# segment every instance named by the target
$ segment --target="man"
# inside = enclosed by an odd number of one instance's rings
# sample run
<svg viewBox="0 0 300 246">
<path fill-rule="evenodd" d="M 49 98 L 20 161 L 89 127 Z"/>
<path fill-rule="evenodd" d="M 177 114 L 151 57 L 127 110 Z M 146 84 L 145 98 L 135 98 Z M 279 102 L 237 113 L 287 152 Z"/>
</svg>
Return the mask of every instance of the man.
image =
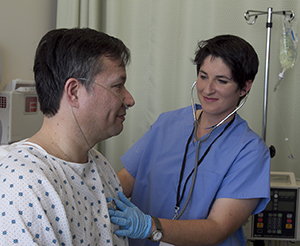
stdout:
<svg viewBox="0 0 300 246">
<path fill-rule="evenodd" d="M 112 233 L 116 228 L 110 223 L 106 199 L 109 196 L 117 196 L 117 192 L 122 189 L 113 169 L 102 155 L 92 148 L 98 142 L 119 134 L 122 130 L 127 108 L 134 106 L 134 100 L 125 87 L 126 75 L 125 67 L 130 59 L 130 52 L 123 42 L 106 34 L 89 29 L 61 29 L 50 31 L 41 39 L 36 52 L 34 68 L 36 87 L 41 109 L 44 115 L 44 121 L 40 131 L 26 141 L 21 141 L 0 163 L 0 245 L 9 245 L 16 243 L 23 245 L 128 245 L 127 238 L 117 236 Z"/>
</svg>

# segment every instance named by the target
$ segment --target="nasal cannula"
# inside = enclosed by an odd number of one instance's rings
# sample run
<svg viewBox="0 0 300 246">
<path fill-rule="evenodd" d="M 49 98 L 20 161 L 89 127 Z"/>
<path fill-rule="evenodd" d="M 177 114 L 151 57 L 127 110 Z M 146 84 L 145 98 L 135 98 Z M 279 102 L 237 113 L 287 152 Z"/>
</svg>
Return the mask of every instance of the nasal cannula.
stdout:
<svg viewBox="0 0 300 246">
<path fill-rule="evenodd" d="M 90 82 L 92 83 L 100 87 L 101 87 L 109 92 L 118 98 L 124 106 L 127 111 L 129 108 L 121 98 L 115 93 L 111 90 L 103 86 L 102 85 L 95 82 Z M 78 78 L 76 79 L 81 80 L 88 81 L 88 79 L 82 78 Z"/>
<path fill-rule="evenodd" d="M 111 197 L 115 197 L 115 193 L 112 190 L 108 183 L 105 179 L 98 165 L 97 164 L 96 159 L 91 149 L 90 145 L 87 140 L 83 132 L 75 115 L 73 109 L 71 105 L 70 105 L 73 116 L 76 123 L 83 137 L 85 142 L 87 145 L 90 156 L 96 165 L 97 169 L 101 179 L 105 184 L 109 191 Z M 94 84 L 95 84 L 108 91 L 119 99 L 123 105 L 124 105 L 125 109 L 129 109 L 129 108 L 125 103 L 119 96 L 109 89 L 97 83 L 93 82 L 90 82 Z M 113 199 L 111 202 L 108 202 L 108 206 L 110 209 L 110 207 L 114 209 L 116 208 L 116 205 Z M 83 78 L 76 78 L 79 80 L 83 80 L 88 81 L 87 79 Z"/>
<path fill-rule="evenodd" d="M 193 128 L 194 136 L 195 140 L 196 139 L 197 143 L 194 172 L 192 180 L 191 185 L 187 199 L 183 207 L 179 213 L 180 207 L 176 203 L 175 210 L 173 220 L 178 220 L 184 212 L 188 204 L 192 194 L 195 183 L 197 173 L 198 165 L 199 154 L 200 146 L 201 142 L 203 142 L 208 139 L 212 132 L 218 127 L 223 124 L 226 120 L 240 109 L 245 103 L 248 97 L 248 93 L 247 92 L 244 98 L 241 102 L 238 107 L 229 114 L 222 120 L 218 123 L 211 127 L 210 126 L 211 129 L 204 138 L 198 138 L 197 135 L 198 121 L 196 115 L 196 106 L 194 102 L 193 96 L 193 92 L 194 88 L 196 85 L 197 81 L 196 81 L 192 84 L 191 91 L 191 104 L 193 112 L 194 123 L 193 124 L 194 130 Z"/>
</svg>

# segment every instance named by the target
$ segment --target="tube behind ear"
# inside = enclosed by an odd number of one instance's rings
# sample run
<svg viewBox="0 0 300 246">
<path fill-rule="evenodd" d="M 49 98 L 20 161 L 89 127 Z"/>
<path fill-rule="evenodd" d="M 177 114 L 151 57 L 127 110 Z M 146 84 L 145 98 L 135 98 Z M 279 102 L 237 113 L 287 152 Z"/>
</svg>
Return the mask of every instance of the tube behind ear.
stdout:
<svg viewBox="0 0 300 246">
<path fill-rule="evenodd" d="M 73 78 L 69 78 L 66 82 L 65 85 L 64 90 L 66 94 L 68 102 L 71 106 L 76 107 L 78 106 L 78 91 L 81 84 L 80 83 L 77 79 Z"/>
</svg>

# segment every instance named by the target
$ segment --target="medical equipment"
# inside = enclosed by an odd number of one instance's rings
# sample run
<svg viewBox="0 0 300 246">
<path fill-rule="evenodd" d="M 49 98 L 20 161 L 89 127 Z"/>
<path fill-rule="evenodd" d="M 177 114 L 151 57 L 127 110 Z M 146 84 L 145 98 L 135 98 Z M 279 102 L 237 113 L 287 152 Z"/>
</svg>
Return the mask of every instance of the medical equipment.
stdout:
<svg viewBox="0 0 300 246">
<path fill-rule="evenodd" d="M 296 60 L 297 54 L 297 49 L 296 51 L 297 43 L 297 37 L 294 26 L 294 22 L 289 22 L 285 16 L 282 17 L 283 27 L 283 31 L 281 36 L 280 45 L 280 61 L 282 68 L 293 68 L 294 65 Z"/>
<path fill-rule="evenodd" d="M 112 201 L 107 202 L 108 209 L 111 209 L 116 210 L 117 208 L 115 200 L 110 200 Z"/>
<path fill-rule="evenodd" d="M 94 85 L 95 83 L 98 87 L 99 86 L 108 91 L 118 98 L 122 103 L 127 111 L 129 108 L 121 98 L 115 93 L 111 90 L 109 90 L 109 89 L 105 87 L 100 84 L 94 82 Z"/>
<path fill-rule="evenodd" d="M 232 112 L 229 114 L 222 120 L 217 124 L 211 127 L 212 128 L 216 128 L 222 124 L 231 116 L 241 108 L 245 103 L 247 99 L 248 95 L 248 93 L 246 93 L 245 97 L 238 107 Z M 194 121 L 197 125 L 198 123 L 196 116 L 196 112 L 195 105 L 193 97 L 193 90 L 196 85 L 197 81 L 196 81 L 192 84 L 191 91 L 191 103 L 193 111 L 193 112 Z M 195 132 L 195 137 L 197 141 L 199 140 L 196 135 L 196 133 Z M 208 135 L 207 139 L 209 137 Z"/>
<path fill-rule="evenodd" d="M 91 149 L 91 147 L 87 140 L 87 139 L 84 134 L 80 126 L 76 116 L 75 115 L 73 109 L 73 108 L 70 104 L 72 114 L 77 125 L 81 133 L 88 148 L 88 152 L 90 156 L 94 163 L 98 163 L 96 161 L 96 159 Z M 102 172 L 98 166 L 99 165 L 96 165 L 98 172 L 100 176 L 100 178 L 105 184 L 109 190 L 110 194 L 111 197 L 115 197 L 114 193 L 106 180 L 103 175 Z M 108 205 L 111 206 L 113 206 L 113 204 Z"/>
<path fill-rule="evenodd" d="M 270 180 L 271 192 L 271 200 L 264 211 L 256 215 L 251 216 L 243 226 L 245 238 L 250 241 L 258 240 L 291 241 L 291 242 L 300 241 L 300 220 L 299 213 L 300 205 L 299 201 L 300 195 L 300 188 L 297 184 L 294 173 L 288 172 L 271 172 Z"/>
<path fill-rule="evenodd" d="M 233 122 L 233 120 L 231 121 L 221 133 L 212 143 L 199 162 L 198 163 L 199 156 L 200 144 L 209 138 L 209 137 L 214 130 L 221 125 L 230 117 L 240 109 L 245 103 L 247 99 L 248 95 L 248 93 L 247 92 L 244 98 L 240 103 L 238 107 L 229 114 L 222 120 L 220 122 L 209 128 L 210 130 L 203 139 L 199 139 L 197 136 L 198 121 L 196 117 L 196 108 L 193 97 L 193 92 L 194 88 L 196 85 L 197 81 L 196 81 L 192 84 L 191 91 L 191 104 L 193 112 L 194 122 L 194 128 L 192 133 L 187 142 L 185 153 L 183 161 L 182 168 L 180 176 L 180 180 L 178 185 L 177 194 L 177 200 L 173 219 L 178 220 L 184 212 L 188 204 L 192 194 L 196 178 L 198 166 L 208 152 L 213 143 L 214 143 Z M 193 175 L 191 185 L 187 199 L 183 207 L 179 213 L 180 207 L 180 203 L 183 197 L 183 193 L 181 197 L 180 196 L 180 188 L 182 180 L 184 168 L 185 166 L 185 161 L 187 153 L 187 151 L 188 145 L 191 140 L 193 135 L 197 142 L 197 144 L 195 162 L 195 166 L 193 170 Z M 187 183 L 187 181 L 191 175 L 192 174 L 192 172 L 188 178 L 187 178 L 183 191 L 185 191 L 185 187 Z"/>
<path fill-rule="evenodd" d="M 73 108 L 70 104 L 72 114 L 76 123 L 77 126 L 88 148 L 88 152 L 90 156 L 90 157 L 96 164 L 96 159 L 92 151 L 91 152 L 91 147 L 80 126 L 76 116 L 75 115 L 73 109 Z M 115 193 L 112 191 L 110 185 L 109 187 L 109 182 L 107 182 L 97 164 L 96 166 L 101 179 L 105 184 L 109 190 L 110 194 L 111 197 L 115 197 Z M 108 91 L 119 99 L 123 105 L 124 105 L 125 109 L 129 109 L 129 108 L 121 98 L 115 93 L 109 89 L 97 83 L 93 82 L 90 82 Z M 111 203 L 108 203 L 108 206 L 111 207 L 115 208 L 115 204 Z M 81 80 L 88 81 L 87 79 L 83 78 L 78 78 L 76 79 Z"/>
<path fill-rule="evenodd" d="M 267 14 L 267 21 L 266 26 L 267 30 L 266 51 L 265 75 L 264 88 L 264 97 L 263 118 L 263 126 L 262 137 L 265 142 L 266 140 L 266 135 L 267 115 L 267 111 L 268 93 L 269 71 L 270 50 L 271 30 L 273 24 L 272 21 L 272 14 L 290 15 L 289 21 L 293 20 L 295 16 L 294 12 L 292 10 L 284 11 L 276 11 L 275 13 L 271 7 L 269 7 L 267 12 L 264 11 L 248 10 L 244 13 L 244 17 L 246 21 L 249 25 L 251 25 L 255 24 L 256 20 L 258 17 L 258 15 L 263 15 Z M 249 19 L 254 16 L 252 23 Z M 274 148 L 272 145 L 270 148 Z"/>
<path fill-rule="evenodd" d="M 10 144 L 17 141 L 30 137 L 36 133 L 40 128 L 42 124 L 43 119 L 43 115 L 39 108 L 39 104 L 35 89 L 34 81 L 28 80 L 15 79 L 10 83 L 6 84 L 4 88 L 0 93 L 0 117 L 2 125 L 2 133 L 1 144 Z"/>
<path fill-rule="evenodd" d="M 115 230 L 114 233 L 119 236 L 123 236 L 128 237 L 134 239 L 145 239 L 150 235 L 150 240 L 160 240 L 162 237 L 162 231 L 159 220 L 156 224 L 155 218 L 149 215 L 144 213 L 125 196 L 123 192 L 119 191 L 118 194 L 118 199 L 114 199 L 116 204 L 117 210 L 108 209 L 109 213 L 111 222 L 120 226 L 119 229 Z M 152 228 L 152 218 L 153 218 L 156 228 L 151 235 L 150 234 Z M 109 196 L 108 200 L 112 199 Z"/>
<path fill-rule="evenodd" d="M 281 65 L 283 69 L 283 70 L 279 75 L 279 79 L 274 88 L 274 92 L 276 91 L 280 84 L 280 83 L 284 76 L 285 71 L 289 70 L 289 69 L 293 68 L 294 65 L 297 57 L 297 44 L 298 40 L 297 35 L 295 31 L 295 22 L 290 21 L 285 17 L 287 16 L 283 16 L 282 19 L 282 33 L 280 41 L 280 52 L 279 57 Z"/>
<path fill-rule="evenodd" d="M 111 90 L 103 86 L 102 85 L 95 82 L 91 82 L 94 84 L 108 91 L 115 96 L 121 101 L 124 106 L 127 111 L 129 108 L 121 98 L 115 93 Z M 88 81 L 87 79 L 83 78 L 78 78 L 76 79 L 81 80 Z"/>
</svg>

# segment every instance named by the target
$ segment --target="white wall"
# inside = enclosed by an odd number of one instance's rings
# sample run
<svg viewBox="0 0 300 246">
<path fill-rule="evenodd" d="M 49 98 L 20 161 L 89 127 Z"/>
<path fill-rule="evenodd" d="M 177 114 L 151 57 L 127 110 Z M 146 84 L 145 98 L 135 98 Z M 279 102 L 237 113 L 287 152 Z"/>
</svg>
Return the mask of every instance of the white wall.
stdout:
<svg viewBox="0 0 300 246">
<path fill-rule="evenodd" d="M 39 41 L 44 34 L 50 30 L 56 28 L 56 22 L 57 0 L 0 0 L 0 48 L 2 64 L 2 78 L 0 86 L 0 90 L 3 90 L 4 85 L 16 78 L 27 79 L 33 80 L 33 72 L 32 70 L 35 50 Z"/>
</svg>

